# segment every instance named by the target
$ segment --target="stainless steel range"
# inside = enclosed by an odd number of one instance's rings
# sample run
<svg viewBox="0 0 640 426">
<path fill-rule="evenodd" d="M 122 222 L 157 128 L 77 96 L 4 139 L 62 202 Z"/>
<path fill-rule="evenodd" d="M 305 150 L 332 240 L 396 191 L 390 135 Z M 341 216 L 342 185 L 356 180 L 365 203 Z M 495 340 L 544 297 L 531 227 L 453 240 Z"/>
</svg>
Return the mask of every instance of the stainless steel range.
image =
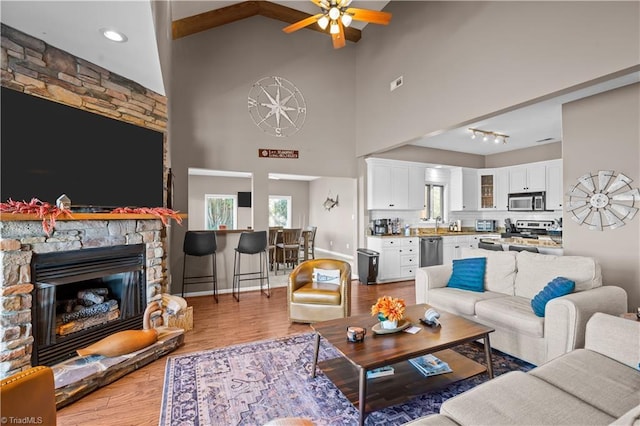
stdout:
<svg viewBox="0 0 640 426">
<path fill-rule="evenodd" d="M 551 220 L 517 220 L 515 224 L 515 230 L 502 235 L 504 237 L 515 237 L 532 238 L 537 239 L 541 235 L 548 235 L 548 231 L 552 229 L 555 221 Z"/>
</svg>

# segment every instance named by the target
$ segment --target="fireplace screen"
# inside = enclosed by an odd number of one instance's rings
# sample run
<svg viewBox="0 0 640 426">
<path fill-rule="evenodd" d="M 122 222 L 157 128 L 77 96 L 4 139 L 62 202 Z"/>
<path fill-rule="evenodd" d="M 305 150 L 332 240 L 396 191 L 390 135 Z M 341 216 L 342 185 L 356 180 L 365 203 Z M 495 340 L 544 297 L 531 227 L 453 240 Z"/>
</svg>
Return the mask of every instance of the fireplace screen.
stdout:
<svg viewBox="0 0 640 426">
<path fill-rule="evenodd" d="M 145 244 L 140 244 L 40 254 L 34 256 L 32 267 L 35 278 L 35 294 L 33 306 L 34 338 L 33 365 L 52 365 L 65 359 L 75 356 L 75 351 L 115 332 L 127 329 L 141 329 L 142 317 L 146 304 Z"/>
</svg>

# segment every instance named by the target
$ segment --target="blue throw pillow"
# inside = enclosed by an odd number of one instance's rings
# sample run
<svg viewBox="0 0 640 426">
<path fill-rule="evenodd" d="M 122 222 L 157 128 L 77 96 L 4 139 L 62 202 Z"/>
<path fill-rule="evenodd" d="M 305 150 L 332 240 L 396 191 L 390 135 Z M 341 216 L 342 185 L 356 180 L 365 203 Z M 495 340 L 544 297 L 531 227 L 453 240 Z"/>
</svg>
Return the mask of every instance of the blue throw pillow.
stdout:
<svg viewBox="0 0 640 426">
<path fill-rule="evenodd" d="M 449 287 L 478 292 L 484 292 L 484 281 L 486 265 L 486 257 L 481 257 L 479 258 L 470 258 L 453 260 L 453 271 L 447 285 Z"/>
<path fill-rule="evenodd" d="M 571 280 L 561 277 L 556 277 L 550 282 L 532 299 L 531 304 L 533 310 L 536 315 L 540 317 L 544 317 L 546 304 L 552 299 L 572 293 L 575 287 L 575 282 Z"/>
</svg>

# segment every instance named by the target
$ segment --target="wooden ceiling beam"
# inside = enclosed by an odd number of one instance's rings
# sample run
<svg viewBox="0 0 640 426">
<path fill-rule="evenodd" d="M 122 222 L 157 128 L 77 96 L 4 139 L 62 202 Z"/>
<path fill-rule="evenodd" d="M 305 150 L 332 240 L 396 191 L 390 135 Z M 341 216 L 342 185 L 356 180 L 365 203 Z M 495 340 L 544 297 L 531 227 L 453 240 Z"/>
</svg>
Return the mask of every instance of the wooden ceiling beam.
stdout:
<svg viewBox="0 0 640 426">
<path fill-rule="evenodd" d="M 207 30 L 213 28 L 257 15 L 259 15 L 291 24 L 303 19 L 310 17 L 312 15 L 281 5 L 267 1 L 244 1 L 244 2 L 192 16 L 180 19 L 172 22 L 172 38 L 176 39 Z M 360 41 L 361 36 L 361 31 L 355 28 L 345 28 L 345 39 L 354 42 Z M 328 30 L 322 30 L 316 25 L 311 25 L 305 28 L 328 34 Z"/>
</svg>

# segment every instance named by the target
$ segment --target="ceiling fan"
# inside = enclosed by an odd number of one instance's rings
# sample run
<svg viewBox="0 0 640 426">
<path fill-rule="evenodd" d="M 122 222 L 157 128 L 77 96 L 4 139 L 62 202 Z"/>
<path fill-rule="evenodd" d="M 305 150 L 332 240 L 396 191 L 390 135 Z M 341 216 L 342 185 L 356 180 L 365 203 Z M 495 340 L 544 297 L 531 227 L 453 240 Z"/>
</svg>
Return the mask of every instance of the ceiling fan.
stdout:
<svg viewBox="0 0 640 426">
<path fill-rule="evenodd" d="M 282 30 L 286 33 L 290 33 L 308 26 L 317 22 L 320 27 L 324 30 L 328 27 L 333 41 L 333 46 L 337 49 L 345 46 L 344 28 L 349 26 L 353 20 L 384 25 L 388 25 L 392 16 L 391 13 L 357 8 L 350 8 L 349 5 L 353 0 L 310 0 L 322 9 L 322 13 L 314 15 L 288 26 Z"/>
</svg>

